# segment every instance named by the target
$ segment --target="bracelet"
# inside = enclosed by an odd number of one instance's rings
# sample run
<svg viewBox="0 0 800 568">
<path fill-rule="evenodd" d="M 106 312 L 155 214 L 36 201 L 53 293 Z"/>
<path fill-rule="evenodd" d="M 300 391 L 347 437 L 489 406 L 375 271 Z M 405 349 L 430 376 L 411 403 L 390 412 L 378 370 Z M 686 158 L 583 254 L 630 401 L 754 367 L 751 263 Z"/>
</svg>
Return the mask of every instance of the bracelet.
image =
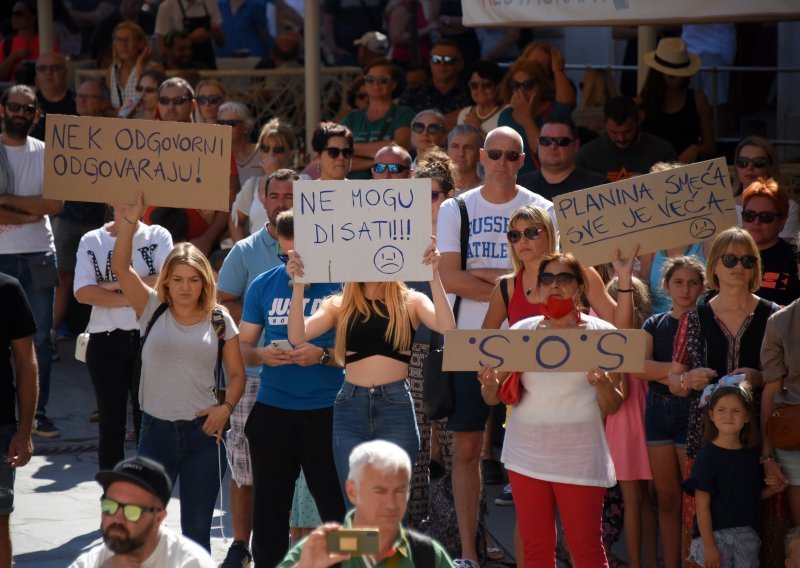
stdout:
<svg viewBox="0 0 800 568">
<path fill-rule="evenodd" d="M 122 218 L 128 223 L 132 225 L 135 225 L 136 223 L 136 221 L 131 221 L 126 217 L 123 216 Z"/>
<path fill-rule="evenodd" d="M 633 288 L 624 289 L 618 288 L 617 291 L 619 293 L 631 293 L 633 292 Z"/>
<path fill-rule="evenodd" d="M 774 455 L 770 454 L 766 455 L 762 455 L 759 459 L 759 464 L 763 464 L 770 461 L 773 462 L 777 463 L 777 461 Z"/>
<path fill-rule="evenodd" d="M 233 406 L 230 402 L 226 401 L 225 401 L 219 406 L 223 406 L 227 407 L 231 415 L 232 415 L 234 411 L 234 407 Z"/>
</svg>

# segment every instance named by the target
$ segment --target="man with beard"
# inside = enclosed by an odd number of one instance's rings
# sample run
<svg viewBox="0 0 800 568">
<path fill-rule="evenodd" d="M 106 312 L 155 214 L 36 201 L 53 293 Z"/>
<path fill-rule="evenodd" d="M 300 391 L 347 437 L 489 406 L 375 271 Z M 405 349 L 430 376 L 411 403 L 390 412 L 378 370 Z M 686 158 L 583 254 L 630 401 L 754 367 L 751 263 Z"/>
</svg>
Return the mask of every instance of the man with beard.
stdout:
<svg viewBox="0 0 800 568">
<path fill-rule="evenodd" d="M 162 525 L 167 515 L 166 509 L 172 489 L 172 484 L 164 469 L 159 463 L 144 457 L 136 457 L 119 462 L 111 471 L 101 471 L 94 477 L 102 487 L 104 492 L 101 498 L 101 530 L 103 542 L 82 555 L 69 568 L 87 568 L 111 566 L 140 566 L 196 568 L 213 568 L 215 565 L 210 556 L 200 545 Z"/>
<path fill-rule="evenodd" d="M 35 92 L 29 86 L 17 85 L 7 90 L 0 98 L 0 112 L 2 116 L 3 132 L 0 136 L 0 272 L 18 278 L 29 300 L 36 324 L 34 342 L 39 371 L 39 384 L 40 392 L 33 433 L 45 437 L 55 437 L 60 434 L 57 428 L 46 416 L 45 408 L 49 397 L 51 358 L 50 332 L 53 316 L 54 290 L 58 280 L 54 242 L 50 216 L 58 214 L 63 203 L 43 198 L 44 143 L 28 135 L 39 113 L 39 107 Z"/>
</svg>

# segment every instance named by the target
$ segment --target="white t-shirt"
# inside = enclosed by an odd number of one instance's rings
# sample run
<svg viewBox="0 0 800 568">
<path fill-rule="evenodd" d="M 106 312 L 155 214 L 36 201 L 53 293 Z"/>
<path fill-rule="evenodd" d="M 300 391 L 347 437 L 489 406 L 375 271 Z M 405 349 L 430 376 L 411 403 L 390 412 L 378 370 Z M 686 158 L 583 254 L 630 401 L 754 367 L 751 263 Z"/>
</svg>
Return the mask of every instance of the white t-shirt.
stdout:
<svg viewBox="0 0 800 568">
<path fill-rule="evenodd" d="M 234 222 L 238 222 L 238 218 L 237 211 L 248 216 L 247 227 L 245 227 L 247 234 L 253 234 L 268 223 L 268 218 L 265 207 L 258 197 L 258 185 L 262 176 L 255 176 L 250 178 L 243 184 L 242 188 L 235 198 L 232 209 L 232 216 Z"/>
<path fill-rule="evenodd" d="M 142 349 L 142 365 L 139 397 L 141 410 L 164 421 L 195 420 L 197 412 L 217 404 L 214 393 L 214 374 L 217 358 L 218 340 L 211 321 L 211 316 L 193 325 L 181 325 L 173 317 L 168 308 L 154 323 Z M 139 321 L 140 332 L 144 335 L 147 324 L 160 303 L 154 290 Z M 240 332 L 227 310 L 222 310 L 226 328 L 224 338 L 226 342 Z"/>
<path fill-rule="evenodd" d="M 539 480 L 590 486 L 612 487 L 616 482 L 613 463 L 609 452 L 597 399 L 597 389 L 588 383 L 585 372 L 527 372 L 522 374 L 523 391 L 520 402 L 512 409 L 507 425 L 501 459 L 507 469 Z M 598 318 L 582 315 L 587 330 L 601 330 L 616 329 L 612 325 Z M 543 317 L 537 316 L 519 321 L 510 329 L 532 330 L 537 328 Z"/>
<path fill-rule="evenodd" d="M 215 0 L 198 0 L 190 5 L 187 0 L 165 0 L 159 5 L 154 29 L 157 35 L 164 36 L 168 35 L 170 31 L 183 29 L 183 13 L 177 2 L 181 2 L 188 18 L 210 15 L 212 25 L 221 24 L 222 20 L 218 4 Z"/>
<path fill-rule="evenodd" d="M 4 145 L 9 163 L 14 173 L 14 195 L 26 197 L 40 197 L 43 192 L 44 150 L 44 142 L 29 136 L 24 145 L 18 146 Z M 0 254 L 18 254 L 44 252 L 50 251 L 55 252 L 54 240 L 49 216 L 45 215 L 35 222 L 22 225 L 0 225 Z"/>
<path fill-rule="evenodd" d="M 460 195 L 465 202 L 470 222 L 470 234 L 468 244 L 467 269 L 486 268 L 511 270 L 511 262 L 508 250 L 507 232 L 509 219 L 515 210 L 524 205 L 534 205 L 546 210 L 556 223 L 553 203 L 537 194 L 529 191 L 521 186 L 517 186 L 518 193 L 511 201 L 501 204 L 490 203 L 481 194 L 482 185 Z M 437 226 L 437 246 L 441 253 L 461 253 L 460 236 L 461 218 L 460 211 L 455 199 L 448 199 L 440 207 Z M 489 304 L 485 302 L 462 298 L 459 309 L 457 325 L 458 329 L 480 329 Z"/>
<path fill-rule="evenodd" d="M 158 544 L 152 554 L 140 564 L 140 568 L 216 568 L 215 564 L 208 552 L 195 542 L 174 532 L 163 525 L 159 530 Z M 114 553 L 101 543 L 79 557 L 68 568 L 98 568 L 109 559 L 113 557 Z"/>
<path fill-rule="evenodd" d="M 81 239 L 78 249 L 73 290 L 76 292 L 86 286 L 92 286 L 104 282 L 113 282 L 117 280 L 111 269 L 111 260 L 116 237 L 111 235 L 105 227 L 101 227 L 85 234 Z M 157 225 L 149 226 L 139 222 L 133 238 L 132 255 L 132 265 L 137 274 L 141 277 L 157 275 L 160 271 L 166 258 L 173 246 L 171 235 L 166 229 Z M 134 310 L 130 307 L 114 308 L 93 306 L 88 329 L 90 333 L 108 332 L 116 329 L 125 330 L 140 329 Z"/>
</svg>

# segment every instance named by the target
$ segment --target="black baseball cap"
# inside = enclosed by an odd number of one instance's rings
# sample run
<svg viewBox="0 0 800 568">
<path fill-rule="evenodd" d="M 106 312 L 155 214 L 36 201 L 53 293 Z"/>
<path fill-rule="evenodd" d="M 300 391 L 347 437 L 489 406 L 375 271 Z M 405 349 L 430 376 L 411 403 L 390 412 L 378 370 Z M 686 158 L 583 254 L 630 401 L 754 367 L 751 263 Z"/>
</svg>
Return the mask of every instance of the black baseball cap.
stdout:
<svg viewBox="0 0 800 568">
<path fill-rule="evenodd" d="M 123 481 L 135 484 L 152 493 L 162 502 L 165 508 L 169 501 L 172 489 L 172 483 L 163 466 L 157 462 L 145 457 L 138 456 L 120 462 L 111 470 L 99 471 L 94 478 L 107 491 L 109 486 L 115 481 Z"/>
</svg>

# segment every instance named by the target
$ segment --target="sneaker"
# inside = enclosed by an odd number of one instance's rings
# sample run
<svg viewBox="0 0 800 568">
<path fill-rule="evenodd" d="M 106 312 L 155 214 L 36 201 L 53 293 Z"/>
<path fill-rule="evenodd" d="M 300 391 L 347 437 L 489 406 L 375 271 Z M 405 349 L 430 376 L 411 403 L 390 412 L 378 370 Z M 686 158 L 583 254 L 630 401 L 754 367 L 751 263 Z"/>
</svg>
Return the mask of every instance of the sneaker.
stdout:
<svg viewBox="0 0 800 568">
<path fill-rule="evenodd" d="M 36 415 L 34 422 L 34 427 L 31 433 L 37 436 L 47 438 L 54 438 L 60 436 L 60 432 L 50 419 L 43 415 Z"/>
<path fill-rule="evenodd" d="M 502 484 L 504 480 L 502 468 L 499 462 L 494 459 L 486 458 L 488 459 L 482 459 L 481 464 L 482 476 L 486 485 L 497 485 Z"/>
<path fill-rule="evenodd" d="M 508 483 L 504 488 L 502 493 L 495 498 L 495 504 L 499 506 L 512 506 L 514 505 L 511 487 Z"/>
<path fill-rule="evenodd" d="M 225 559 L 219 566 L 219 568 L 246 568 L 250 567 L 252 560 L 252 556 L 246 544 L 242 541 L 234 541 L 229 548 Z"/>
<path fill-rule="evenodd" d="M 478 562 L 474 560 L 466 559 L 455 559 L 453 563 L 454 568 L 481 568 Z"/>
</svg>

